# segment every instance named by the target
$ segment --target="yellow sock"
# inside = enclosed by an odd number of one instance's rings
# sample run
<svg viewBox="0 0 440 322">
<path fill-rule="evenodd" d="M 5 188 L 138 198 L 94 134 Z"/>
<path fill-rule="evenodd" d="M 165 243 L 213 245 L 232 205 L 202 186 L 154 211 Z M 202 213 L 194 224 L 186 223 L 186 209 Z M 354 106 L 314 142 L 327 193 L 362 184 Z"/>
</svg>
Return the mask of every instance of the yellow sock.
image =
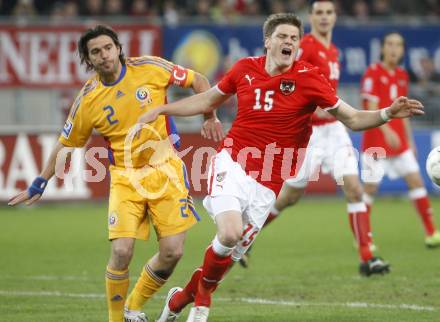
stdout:
<svg viewBox="0 0 440 322">
<path fill-rule="evenodd" d="M 141 310 L 146 301 L 150 298 L 165 284 L 166 280 L 163 279 L 154 274 L 154 273 L 147 263 L 144 268 L 134 288 L 130 294 L 127 300 L 127 307 L 131 310 Z"/>
<path fill-rule="evenodd" d="M 107 301 L 109 316 L 109 322 L 124 322 L 124 306 L 127 295 L 129 284 L 129 275 L 128 270 L 120 271 L 111 269 L 107 266 L 106 277 L 106 291 Z"/>
</svg>

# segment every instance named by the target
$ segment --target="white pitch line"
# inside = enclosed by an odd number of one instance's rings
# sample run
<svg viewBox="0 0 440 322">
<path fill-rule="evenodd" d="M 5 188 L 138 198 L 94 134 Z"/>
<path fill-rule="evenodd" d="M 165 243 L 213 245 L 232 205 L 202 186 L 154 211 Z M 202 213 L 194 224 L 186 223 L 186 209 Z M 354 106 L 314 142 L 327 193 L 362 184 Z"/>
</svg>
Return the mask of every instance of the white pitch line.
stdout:
<svg viewBox="0 0 440 322">
<path fill-rule="evenodd" d="M 221 297 L 214 300 L 225 302 L 240 302 L 252 304 L 278 305 L 283 306 L 292 306 L 299 307 L 303 306 L 326 307 L 366 308 L 399 310 L 402 309 L 414 311 L 428 311 L 432 312 L 438 310 L 438 308 L 429 306 L 423 306 L 411 304 L 380 304 L 361 302 L 347 302 L 343 303 L 331 302 L 301 302 L 281 300 L 272 300 L 256 298 L 223 298 Z M 105 298 L 104 294 L 90 293 L 67 293 L 56 291 L 48 292 L 50 291 L 42 291 L 38 292 L 34 291 L 12 291 L 0 290 L 0 296 L 10 296 L 43 297 L 41 296 L 52 297 L 81 298 L 101 299 Z M 160 298 L 164 299 L 166 297 L 162 296 Z"/>
<path fill-rule="evenodd" d="M 229 298 L 220 298 L 216 300 L 227 301 L 239 301 L 252 304 L 280 305 L 285 306 L 316 306 L 337 307 L 360 308 L 368 308 L 391 309 L 404 309 L 418 311 L 436 311 L 437 308 L 429 306 L 422 306 L 411 304 L 380 304 L 361 302 L 347 302 L 343 303 L 331 302 L 302 302 L 279 300 L 271 300 L 255 298 L 239 298 L 235 299 Z"/>
<path fill-rule="evenodd" d="M 56 297 L 79 298 L 94 298 L 98 299 L 105 298 L 104 294 L 90 293 L 67 293 L 56 291 L 37 291 L 39 292 L 33 291 L 10 291 L 0 290 L 0 296 L 10 296 L 15 297 L 13 296 L 38 297 L 44 296 L 49 297 Z"/>
</svg>

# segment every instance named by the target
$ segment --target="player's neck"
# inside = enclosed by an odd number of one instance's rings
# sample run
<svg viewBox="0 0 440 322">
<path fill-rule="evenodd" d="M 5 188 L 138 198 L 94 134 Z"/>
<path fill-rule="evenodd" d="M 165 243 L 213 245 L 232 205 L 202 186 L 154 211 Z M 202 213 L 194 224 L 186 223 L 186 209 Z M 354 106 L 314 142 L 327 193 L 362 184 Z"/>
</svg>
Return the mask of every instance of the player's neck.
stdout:
<svg viewBox="0 0 440 322">
<path fill-rule="evenodd" d="M 293 65 L 288 66 L 284 66 L 282 67 L 276 64 L 275 61 L 268 56 L 266 56 L 265 71 L 271 76 L 273 76 L 281 74 L 288 71 L 292 66 Z"/>
<path fill-rule="evenodd" d="M 122 71 L 122 64 L 120 63 L 119 62 L 117 70 L 113 73 L 105 74 L 100 74 L 99 76 L 102 82 L 106 84 L 111 84 L 117 81 Z"/>
<path fill-rule="evenodd" d="M 332 38 L 332 32 L 330 32 L 323 34 L 315 30 L 311 30 L 311 35 L 313 35 L 318 41 L 324 45 L 324 47 L 329 48 L 331 44 Z"/>
<path fill-rule="evenodd" d="M 381 63 L 385 70 L 392 72 L 396 69 L 398 65 L 391 62 L 382 61 Z"/>
</svg>

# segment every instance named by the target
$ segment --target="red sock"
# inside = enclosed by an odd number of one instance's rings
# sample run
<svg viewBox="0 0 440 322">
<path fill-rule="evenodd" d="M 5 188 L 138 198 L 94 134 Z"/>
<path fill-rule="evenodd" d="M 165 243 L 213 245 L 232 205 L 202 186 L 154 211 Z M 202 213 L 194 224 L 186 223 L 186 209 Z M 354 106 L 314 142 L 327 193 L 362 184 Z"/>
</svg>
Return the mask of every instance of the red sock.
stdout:
<svg viewBox="0 0 440 322">
<path fill-rule="evenodd" d="M 368 241 L 369 245 L 372 245 L 373 243 L 372 229 L 371 224 L 371 210 L 372 206 L 370 204 L 366 203 L 367 211 L 366 210 L 368 218 L 366 225 L 367 223 L 368 237 Z"/>
<path fill-rule="evenodd" d="M 435 231 L 435 225 L 433 219 L 433 212 L 430 203 L 430 201 L 427 195 L 424 196 L 416 199 L 413 199 L 414 204 L 420 217 L 422 220 L 424 226 L 425 232 L 427 236 L 431 236 Z"/>
<path fill-rule="evenodd" d="M 201 268 L 197 268 L 194 272 L 190 280 L 183 290 L 174 294 L 169 303 L 170 310 L 176 313 L 180 312 L 185 306 L 194 301 L 194 298 L 197 291 L 197 288 L 201 274 L 202 270 Z"/>
<path fill-rule="evenodd" d="M 270 212 L 263 226 L 264 227 L 271 223 L 272 221 L 278 217 L 278 214 L 276 215 L 271 212 L 271 214 Z"/>
<path fill-rule="evenodd" d="M 217 255 L 213 250 L 211 245 L 206 251 L 203 265 L 202 269 L 202 273 L 199 280 L 197 291 L 194 302 L 195 302 L 195 306 L 204 306 L 209 307 L 211 302 L 211 293 L 216 289 L 217 285 L 222 279 L 224 275 L 230 267 L 232 260 L 230 255 L 224 257 Z"/>
<path fill-rule="evenodd" d="M 348 206 L 349 215 L 351 228 L 352 228 L 353 234 L 358 245 L 358 249 L 360 257 L 363 262 L 367 261 L 373 257 L 373 256 L 370 250 L 371 233 L 370 231 L 369 214 L 366 210 L 364 203 L 349 203 Z"/>
</svg>

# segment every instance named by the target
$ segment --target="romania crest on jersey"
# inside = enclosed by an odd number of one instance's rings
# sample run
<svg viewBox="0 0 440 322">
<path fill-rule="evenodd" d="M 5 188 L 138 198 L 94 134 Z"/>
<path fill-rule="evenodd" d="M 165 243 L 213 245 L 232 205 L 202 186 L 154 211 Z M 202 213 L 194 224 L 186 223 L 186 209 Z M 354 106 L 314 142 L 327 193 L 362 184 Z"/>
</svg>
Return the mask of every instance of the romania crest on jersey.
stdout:
<svg viewBox="0 0 440 322">
<path fill-rule="evenodd" d="M 137 100 L 143 105 L 150 104 L 152 101 L 151 95 L 149 90 L 147 86 L 142 86 L 138 88 L 137 89 L 135 95 Z"/>
</svg>

